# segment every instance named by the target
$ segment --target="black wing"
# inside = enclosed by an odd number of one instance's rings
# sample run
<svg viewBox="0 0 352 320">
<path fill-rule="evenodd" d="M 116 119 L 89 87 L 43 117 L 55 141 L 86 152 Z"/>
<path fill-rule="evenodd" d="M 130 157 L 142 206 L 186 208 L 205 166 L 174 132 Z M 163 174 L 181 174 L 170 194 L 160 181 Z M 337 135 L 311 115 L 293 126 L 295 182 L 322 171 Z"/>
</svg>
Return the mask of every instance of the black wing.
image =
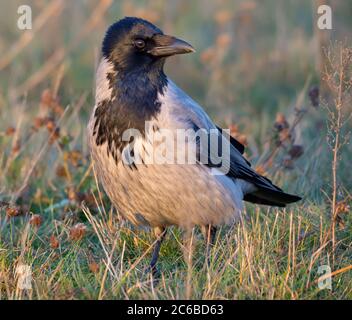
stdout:
<svg viewBox="0 0 352 320">
<path fill-rule="evenodd" d="M 275 185 L 267 178 L 260 175 L 252 169 L 250 164 L 243 156 L 244 150 L 244 146 L 232 137 L 229 137 L 230 145 L 230 157 L 223 156 L 225 162 L 228 157 L 230 162 L 224 165 L 224 163 L 216 164 L 212 164 L 211 159 L 213 159 L 210 154 L 215 154 L 221 157 L 223 150 L 220 149 L 221 143 L 218 143 L 218 150 L 211 150 L 211 146 L 209 146 L 208 157 L 208 161 L 205 165 L 210 167 L 225 168 L 229 169 L 224 173 L 231 178 L 236 179 L 241 179 L 253 185 L 255 190 L 244 195 L 244 200 L 249 202 L 268 205 L 283 207 L 287 204 L 301 200 L 301 197 L 285 193 L 280 188 Z M 218 139 L 222 139 L 223 135 L 223 130 L 217 126 L 220 134 Z M 200 149 L 197 149 L 200 153 Z"/>
<path fill-rule="evenodd" d="M 251 202 L 279 206 L 284 206 L 289 203 L 295 202 L 301 199 L 300 197 L 284 193 L 281 189 L 276 186 L 268 179 L 258 174 L 251 168 L 250 164 L 243 156 L 244 146 L 232 137 L 228 137 L 230 144 L 230 155 L 223 157 L 227 162 L 225 166 L 228 170 L 224 173 L 231 178 L 236 179 L 241 179 L 248 182 L 254 186 L 255 191 L 244 194 L 244 200 Z M 221 140 L 225 135 L 222 129 L 215 126 L 201 106 L 194 101 L 185 93 L 169 80 L 168 89 L 171 91 L 173 116 L 177 121 L 177 128 L 181 125 L 186 129 L 192 127 L 196 130 L 203 127 L 208 132 L 212 129 L 217 130 L 217 134 Z M 210 167 L 220 167 L 217 165 L 213 165 L 211 161 L 214 155 L 216 157 L 224 151 L 218 148 L 223 144 L 219 143 L 216 151 L 211 148 L 201 148 L 198 139 L 196 143 L 198 162 Z M 203 163 L 202 159 L 207 159 L 207 163 Z"/>
<path fill-rule="evenodd" d="M 243 154 L 245 149 L 244 145 L 242 144 L 237 140 L 231 136 L 230 137 L 230 141 L 231 145 L 237 149 L 241 154 Z M 218 126 L 216 126 L 218 130 L 219 130 L 222 135 L 223 133 L 223 129 Z"/>
</svg>

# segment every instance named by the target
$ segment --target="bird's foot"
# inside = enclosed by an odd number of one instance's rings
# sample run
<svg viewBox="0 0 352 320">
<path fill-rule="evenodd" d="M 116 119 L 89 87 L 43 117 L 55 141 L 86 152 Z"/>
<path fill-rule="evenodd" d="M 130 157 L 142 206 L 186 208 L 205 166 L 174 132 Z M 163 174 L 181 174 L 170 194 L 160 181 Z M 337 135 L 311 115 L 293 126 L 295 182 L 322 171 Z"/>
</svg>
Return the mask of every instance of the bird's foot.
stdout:
<svg viewBox="0 0 352 320">
<path fill-rule="evenodd" d="M 151 276 L 154 287 L 155 286 L 158 284 L 161 276 L 161 274 L 156 265 L 150 265 L 145 269 L 144 274 L 148 277 L 150 277 Z"/>
</svg>

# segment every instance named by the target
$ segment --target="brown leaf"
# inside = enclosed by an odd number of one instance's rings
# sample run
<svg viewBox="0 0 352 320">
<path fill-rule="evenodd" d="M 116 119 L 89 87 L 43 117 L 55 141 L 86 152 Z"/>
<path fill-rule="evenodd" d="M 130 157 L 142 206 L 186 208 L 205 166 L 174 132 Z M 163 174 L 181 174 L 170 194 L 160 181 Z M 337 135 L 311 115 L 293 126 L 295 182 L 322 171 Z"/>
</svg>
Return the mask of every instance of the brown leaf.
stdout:
<svg viewBox="0 0 352 320">
<path fill-rule="evenodd" d="M 15 217 L 27 214 L 28 212 L 28 207 L 24 205 L 20 206 L 12 205 L 8 204 L 7 206 L 2 206 L 6 209 L 6 213 L 7 217 Z"/>
<path fill-rule="evenodd" d="M 76 241 L 80 240 L 85 236 L 87 229 L 87 227 L 82 223 L 78 223 L 70 229 L 70 239 L 74 241 Z"/>
<path fill-rule="evenodd" d="M 337 203 L 336 210 L 336 214 L 345 214 L 349 212 L 350 210 L 350 206 L 348 205 L 346 201 L 341 201 Z"/>
<path fill-rule="evenodd" d="M 31 225 L 35 227 L 39 227 L 42 223 L 42 217 L 38 214 L 33 214 L 30 219 L 30 221 L 29 221 Z"/>
<path fill-rule="evenodd" d="M 96 273 L 95 274 L 99 272 L 100 266 L 99 268 L 99 264 L 94 261 L 93 261 L 89 263 L 89 269 L 92 273 Z"/>
<path fill-rule="evenodd" d="M 8 207 L 6 210 L 6 215 L 9 217 L 15 217 L 21 215 L 21 210 L 17 207 Z"/>
<path fill-rule="evenodd" d="M 58 248 L 60 243 L 59 242 L 59 241 L 55 235 L 51 235 L 50 238 L 49 243 L 50 241 L 50 246 L 52 249 L 56 249 Z"/>
<path fill-rule="evenodd" d="M 5 135 L 10 136 L 14 135 L 16 131 L 17 130 L 13 127 L 8 127 L 5 132 Z"/>
</svg>

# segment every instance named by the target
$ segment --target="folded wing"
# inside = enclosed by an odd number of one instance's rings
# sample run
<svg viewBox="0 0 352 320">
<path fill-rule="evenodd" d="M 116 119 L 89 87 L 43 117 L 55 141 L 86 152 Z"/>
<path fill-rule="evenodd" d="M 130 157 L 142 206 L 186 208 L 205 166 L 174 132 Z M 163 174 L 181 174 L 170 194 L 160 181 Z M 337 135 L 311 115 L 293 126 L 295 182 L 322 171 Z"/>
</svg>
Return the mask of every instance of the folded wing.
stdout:
<svg viewBox="0 0 352 320">
<path fill-rule="evenodd" d="M 169 85 L 172 103 L 173 114 L 177 119 L 178 127 L 183 125 L 186 129 L 191 127 L 196 130 L 203 129 L 217 133 L 220 140 L 224 137 L 230 141 L 230 151 L 229 155 L 223 157 L 223 161 L 228 163 L 222 163 L 221 166 L 227 168 L 226 175 L 233 179 L 241 179 L 253 185 L 249 192 L 244 195 L 244 200 L 249 202 L 267 205 L 278 206 L 283 207 L 287 204 L 301 200 L 301 197 L 283 192 L 280 188 L 275 185 L 267 178 L 258 174 L 251 168 L 250 164 L 243 156 L 244 150 L 244 146 L 234 138 L 225 134 L 222 129 L 216 126 L 210 119 L 203 109 L 185 93 L 169 80 Z M 219 164 L 213 165 L 211 159 L 220 155 L 224 151 L 219 149 L 222 143 L 216 143 L 216 150 L 211 144 L 209 148 L 203 148 L 197 146 L 198 158 L 201 165 L 205 165 L 211 168 L 215 167 L 219 167 Z M 200 161 L 205 158 L 208 161 Z"/>
</svg>

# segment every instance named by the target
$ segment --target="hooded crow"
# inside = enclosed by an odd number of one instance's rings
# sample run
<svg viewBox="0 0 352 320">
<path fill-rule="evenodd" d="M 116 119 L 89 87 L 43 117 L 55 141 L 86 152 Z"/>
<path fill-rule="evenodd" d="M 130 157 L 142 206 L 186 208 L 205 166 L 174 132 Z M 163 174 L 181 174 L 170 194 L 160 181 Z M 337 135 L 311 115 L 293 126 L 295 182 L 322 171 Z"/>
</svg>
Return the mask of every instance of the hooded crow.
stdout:
<svg viewBox="0 0 352 320">
<path fill-rule="evenodd" d="M 209 232 L 210 238 L 214 238 L 217 225 L 230 224 L 240 220 L 243 201 L 266 205 L 283 207 L 287 204 L 299 201 L 300 197 L 285 193 L 268 179 L 255 172 L 243 156 L 244 146 L 215 125 L 202 108 L 168 78 L 164 72 L 164 65 L 167 58 L 174 55 L 194 52 L 193 47 L 185 41 L 165 34 L 158 28 L 149 22 L 138 18 L 127 17 L 110 26 L 106 33 L 102 46 L 102 56 L 96 75 L 96 102 L 88 124 L 88 139 L 94 165 L 97 175 L 107 194 L 122 216 L 137 226 L 147 226 L 153 228 L 157 237 L 150 267 L 155 272 L 161 243 L 168 226 L 176 225 L 188 231 L 196 225 Z M 147 161 L 148 156 L 160 147 L 164 151 L 174 151 L 171 160 L 175 160 L 184 150 L 180 141 L 195 153 L 195 161 L 190 163 L 181 161 L 169 162 Z M 179 130 L 189 130 L 205 132 L 207 136 L 215 135 L 217 140 L 223 143 L 204 144 L 199 135 L 194 138 L 179 138 Z M 173 135 L 171 140 L 157 142 L 150 136 L 163 132 Z M 213 161 L 213 155 L 220 152 L 223 156 L 220 164 Z"/>
</svg>

